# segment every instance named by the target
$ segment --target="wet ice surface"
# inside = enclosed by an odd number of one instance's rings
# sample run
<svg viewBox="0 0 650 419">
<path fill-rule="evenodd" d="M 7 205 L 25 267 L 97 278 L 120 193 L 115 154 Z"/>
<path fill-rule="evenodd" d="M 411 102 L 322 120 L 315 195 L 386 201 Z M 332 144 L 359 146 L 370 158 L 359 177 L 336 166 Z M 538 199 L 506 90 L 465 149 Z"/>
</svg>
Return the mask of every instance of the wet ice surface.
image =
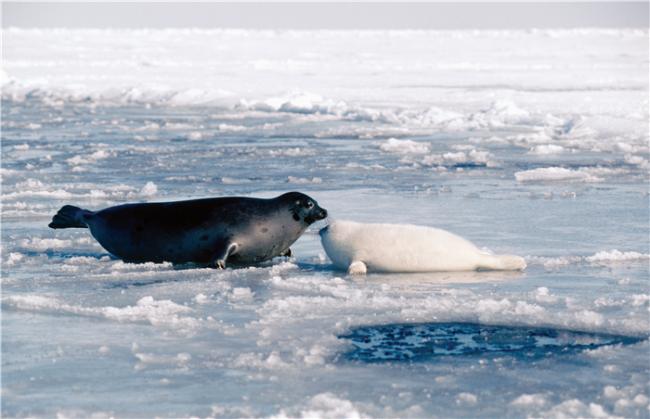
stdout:
<svg viewBox="0 0 650 419">
<path fill-rule="evenodd" d="M 648 416 L 649 376 L 648 110 L 647 31 L 413 32 L 314 33 L 222 31 L 4 31 L 2 131 L 2 416 L 115 414 L 121 416 L 487 416 Z M 530 265 L 524 273 L 375 274 L 357 278 L 334 271 L 319 244 L 316 225 L 293 246 L 294 257 L 251 268 L 221 271 L 165 264 L 126 264 L 109 256 L 84 230 L 51 230 L 46 227 L 53 213 L 65 203 L 95 209 L 122 203 L 233 195 L 274 196 L 289 189 L 310 193 L 334 218 L 422 224 L 447 229 L 497 253 L 522 254 Z M 341 337 L 366 326 L 455 323 L 566 331 L 642 339 L 554 356 L 524 357 L 503 353 L 450 356 L 417 362 L 362 362 L 345 358 L 355 345 Z"/>
</svg>

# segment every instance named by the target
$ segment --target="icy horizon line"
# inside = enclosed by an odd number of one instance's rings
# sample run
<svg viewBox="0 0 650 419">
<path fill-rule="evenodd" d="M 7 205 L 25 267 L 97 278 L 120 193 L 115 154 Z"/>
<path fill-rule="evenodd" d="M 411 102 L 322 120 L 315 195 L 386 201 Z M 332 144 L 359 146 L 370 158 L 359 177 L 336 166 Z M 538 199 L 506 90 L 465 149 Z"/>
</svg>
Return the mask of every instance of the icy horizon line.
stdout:
<svg viewBox="0 0 650 419">
<path fill-rule="evenodd" d="M 61 26 L 43 27 L 8 26 L 0 28 L 0 32 L 15 32 L 62 31 L 77 32 L 85 31 L 94 32 L 106 32 L 110 31 L 131 32 L 149 31 L 170 32 L 174 31 L 183 32 L 208 33 L 230 32 L 235 33 L 241 32 L 262 33 L 343 33 L 352 32 L 377 33 L 502 33 L 578 32 L 601 33 L 628 32 L 649 33 L 650 27 L 628 26 L 613 26 L 609 27 L 601 26 L 547 27 L 513 28 L 449 28 L 433 29 L 411 28 L 388 29 L 352 28 L 316 28 L 312 29 L 298 28 L 261 28 L 239 27 L 214 27 L 210 28 L 197 26 L 173 27 L 174 26 L 162 27 L 147 26 L 137 27 L 119 27 L 115 26 L 101 27 L 65 27 Z"/>
<path fill-rule="evenodd" d="M 73 2 L 60 3 L 46 2 L 2 2 L 2 27 L 111 27 L 136 28 L 144 26 L 157 27 L 178 27 L 276 29 L 294 28 L 299 29 L 464 29 L 472 28 L 491 29 L 514 29 L 585 26 L 590 27 L 649 27 L 648 3 L 643 1 L 597 1 L 567 2 L 511 1 L 489 2 L 483 1 L 390 3 L 386 2 L 334 3 L 311 2 L 243 2 L 239 3 L 217 2 L 204 2 L 185 4 L 178 2 L 118 2 L 114 3 L 96 2 L 89 3 Z"/>
</svg>

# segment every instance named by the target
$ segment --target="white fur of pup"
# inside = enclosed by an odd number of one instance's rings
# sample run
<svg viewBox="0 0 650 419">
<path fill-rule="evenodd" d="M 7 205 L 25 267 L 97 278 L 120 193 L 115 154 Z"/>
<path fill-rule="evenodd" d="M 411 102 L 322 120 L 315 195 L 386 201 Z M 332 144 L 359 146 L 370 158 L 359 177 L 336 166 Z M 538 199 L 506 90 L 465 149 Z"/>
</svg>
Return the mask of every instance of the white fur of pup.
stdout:
<svg viewBox="0 0 650 419">
<path fill-rule="evenodd" d="M 452 233 L 436 228 L 403 224 L 376 224 L 337 220 L 320 230 L 321 241 L 327 254 L 337 268 L 347 270 L 351 274 L 364 274 L 368 271 L 383 272 L 422 272 L 488 270 L 523 270 L 526 266 L 524 259 L 513 255 L 493 255 L 480 250 L 474 244 Z"/>
</svg>

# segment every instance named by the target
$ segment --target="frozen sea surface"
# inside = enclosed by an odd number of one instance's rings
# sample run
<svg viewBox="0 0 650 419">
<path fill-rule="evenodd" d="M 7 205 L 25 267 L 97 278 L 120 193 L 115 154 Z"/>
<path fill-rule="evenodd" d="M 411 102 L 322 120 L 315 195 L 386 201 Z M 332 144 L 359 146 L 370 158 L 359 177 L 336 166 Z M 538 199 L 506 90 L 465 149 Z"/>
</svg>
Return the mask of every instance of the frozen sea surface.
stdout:
<svg viewBox="0 0 650 419">
<path fill-rule="evenodd" d="M 650 416 L 650 353 L 648 77 L 648 32 L 635 30 L 318 32 L 210 30 L 26 30 L 3 30 L 2 111 L 2 416 L 267 416 L 398 417 Z M 109 256 L 84 230 L 51 230 L 46 227 L 56 209 L 67 203 L 95 209 L 126 202 L 157 201 L 227 195 L 272 196 L 291 189 L 309 193 L 336 218 L 422 224 L 448 229 L 494 252 L 522 254 L 530 265 L 524 273 L 375 274 L 354 278 L 334 270 L 320 246 L 316 225 L 293 246 L 294 257 L 251 268 L 221 271 L 166 264 L 126 264 Z M 362 345 L 397 355 L 388 359 L 349 356 Z M 412 348 L 447 348 L 449 353 L 408 360 Z"/>
</svg>

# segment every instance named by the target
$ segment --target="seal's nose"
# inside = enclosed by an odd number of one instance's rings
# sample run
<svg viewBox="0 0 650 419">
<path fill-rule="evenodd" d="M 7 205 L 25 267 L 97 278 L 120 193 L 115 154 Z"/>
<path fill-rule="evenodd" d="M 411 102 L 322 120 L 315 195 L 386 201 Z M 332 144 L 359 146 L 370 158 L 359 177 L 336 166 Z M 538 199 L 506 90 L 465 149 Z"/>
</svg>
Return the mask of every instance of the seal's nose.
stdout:
<svg viewBox="0 0 650 419">
<path fill-rule="evenodd" d="M 327 218 L 328 214 L 327 210 L 326 210 L 322 208 L 321 209 L 319 214 L 319 218 L 322 219 L 323 219 Z"/>
</svg>

